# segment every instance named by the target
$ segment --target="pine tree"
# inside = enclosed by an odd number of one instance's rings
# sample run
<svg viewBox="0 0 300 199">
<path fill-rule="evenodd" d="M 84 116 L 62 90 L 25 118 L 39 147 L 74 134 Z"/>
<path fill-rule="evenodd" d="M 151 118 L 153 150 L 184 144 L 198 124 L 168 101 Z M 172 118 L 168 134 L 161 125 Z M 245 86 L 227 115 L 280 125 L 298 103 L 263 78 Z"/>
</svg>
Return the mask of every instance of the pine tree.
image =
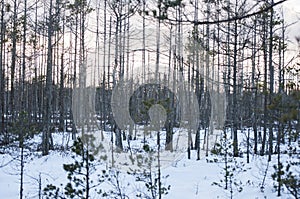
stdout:
<svg viewBox="0 0 300 199">
<path fill-rule="evenodd" d="M 286 129 L 293 122 L 299 120 L 298 110 L 299 108 L 300 92 L 296 90 L 290 93 L 290 95 L 283 94 L 279 94 L 273 97 L 273 102 L 267 107 L 273 111 L 273 117 L 272 119 L 276 121 L 278 125 L 277 142 L 276 152 L 277 154 L 277 163 L 278 164 L 274 165 L 275 173 L 271 176 L 276 182 L 275 187 L 277 191 L 277 195 L 281 197 L 281 190 L 283 185 L 287 188 L 290 193 L 296 197 L 294 198 L 299 198 L 300 192 L 299 184 L 300 182 L 300 172 L 297 168 L 300 166 L 299 157 L 297 153 L 297 148 L 292 146 L 292 142 L 297 142 L 299 139 L 299 132 L 296 126 L 292 126 Z M 284 143 L 286 138 L 288 139 L 289 150 L 289 154 L 292 160 L 282 164 L 281 157 L 281 144 Z"/>
<path fill-rule="evenodd" d="M 224 136 L 221 140 L 220 144 L 218 143 L 217 143 L 212 151 L 212 153 L 217 155 L 221 155 L 221 158 L 223 162 L 224 160 L 224 165 L 223 169 L 221 173 L 224 177 L 218 182 L 213 182 L 212 185 L 215 185 L 225 189 L 229 194 L 229 198 L 231 198 L 232 199 L 234 195 L 238 192 L 242 192 L 243 191 L 243 187 L 246 183 L 238 179 L 237 175 L 243 172 L 247 171 L 243 162 L 239 162 L 232 152 L 228 151 L 233 147 L 233 143 L 229 140 L 227 138 L 226 132 L 224 132 Z M 218 158 L 214 158 L 213 160 L 206 160 L 209 162 L 219 162 Z"/>
<path fill-rule="evenodd" d="M 75 140 L 72 149 L 74 162 L 70 164 L 64 164 L 63 167 L 67 174 L 67 179 L 70 181 L 64 186 L 63 190 L 55 185 L 49 184 L 44 188 L 44 195 L 48 198 L 59 198 L 63 199 L 72 198 L 89 199 L 91 196 L 91 190 L 99 194 L 106 195 L 106 193 L 102 193 L 102 189 L 99 189 L 99 185 L 105 181 L 108 177 L 106 170 L 102 170 L 102 174 L 97 174 L 97 181 L 94 181 L 92 178 L 96 171 L 97 161 L 94 156 L 97 151 L 97 146 L 96 148 L 93 144 L 95 137 L 87 135 Z"/>
</svg>

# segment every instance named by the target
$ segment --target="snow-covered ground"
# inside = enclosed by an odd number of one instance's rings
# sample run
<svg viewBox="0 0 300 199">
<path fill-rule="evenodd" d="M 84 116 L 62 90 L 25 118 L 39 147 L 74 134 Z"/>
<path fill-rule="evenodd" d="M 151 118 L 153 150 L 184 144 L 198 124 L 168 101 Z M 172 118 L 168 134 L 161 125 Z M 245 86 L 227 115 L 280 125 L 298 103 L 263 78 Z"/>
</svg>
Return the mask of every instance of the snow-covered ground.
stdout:
<svg viewBox="0 0 300 199">
<path fill-rule="evenodd" d="M 205 152 L 201 151 L 201 159 L 197 161 L 195 151 L 192 151 L 192 156 L 189 161 L 185 152 L 175 161 L 171 162 L 169 166 L 165 166 L 162 170 L 162 176 L 169 176 L 162 180 L 164 187 L 170 186 L 169 193 L 162 197 L 170 199 L 183 199 L 230 198 L 230 189 L 227 190 L 215 184 L 225 185 L 220 181 L 225 179 L 222 175 L 224 171 L 224 161 L 219 157 L 212 155 L 205 157 Z M 74 162 L 73 161 L 70 150 L 66 150 L 61 148 L 61 149 L 53 151 L 47 156 L 42 156 L 40 152 L 28 149 L 25 150 L 24 186 L 24 198 L 39 198 L 39 190 L 43 189 L 47 184 L 52 184 L 58 186 L 64 185 L 68 182 L 66 173 L 63 168 L 63 164 Z M 249 164 L 246 163 L 246 155 L 242 158 L 236 158 L 237 164 L 242 165 L 243 172 L 235 172 L 232 180 L 238 183 L 242 183 L 239 187 L 243 188 L 242 192 L 238 192 L 236 187 L 233 188 L 233 198 L 254 199 L 259 198 L 276 198 L 277 193 L 274 188 L 274 181 L 271 176 L 274 172 L 273 164 L 276 165 L 276 154 L 273 159 L 269 164 L 266 157 L 251 155 Z M 20 150 L 16 147 L 10 147 L 5 150 L 6 154 L 0 154 L 0 199 L 14 199 L 19 197 L 20 185 Z M 143 182 L 136 181 L 134 176 L 128 174 L 123 170 L 118 178 L 123 192 L 130 198 L 136 198 L 137 193 L 148 192 Z M 61 146 L 72 145 L 72 140 L 68 144 L 69 135 L 66 133 L 57 133 L 52 135 L 54 136 L 54 142 L 57 149 Z M 113 182 L 104 182 L 98 187 L 106 191 L 115 189 Z M 36 148 L 40 142 L 40 136 L 35 136 L 32 140 L 28 141 L 32 149 Z M 98 164 L 94 177 L 98 173 L 107 168 L 105 164 Z M 288 194 L 287 191 L 283 190 L 281 198 L 294 198 Z M 101 198 L 101 196 L 92 191 L 92 198 Z M 283 162 L 289 157 L 286 155 L 282 155 Z M 240 133 L 240 140 L 245 139 L 244 134 Z M 266 178 L 263 177 L 266 172 Z"/>
</svg>

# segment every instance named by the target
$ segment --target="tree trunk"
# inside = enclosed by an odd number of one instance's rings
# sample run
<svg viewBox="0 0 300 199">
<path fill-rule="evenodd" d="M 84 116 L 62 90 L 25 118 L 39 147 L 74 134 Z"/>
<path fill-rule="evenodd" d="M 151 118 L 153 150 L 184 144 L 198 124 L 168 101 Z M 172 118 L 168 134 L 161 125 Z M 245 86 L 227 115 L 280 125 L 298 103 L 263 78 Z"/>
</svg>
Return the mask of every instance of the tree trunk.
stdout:
<svg viewBox="0 0 300 199">
<path fill-rule="evenodd" d="M 52 124 L 51 126 L 52 103 L 52 44 L 53 28 L 52 7 L 52 1 L 54 0 L 50 0 L 49 14 L 48 25 L 48 45 L 47 50 L 48 48 L 47 57 L 47 64 L 46 85 L 46 103 L 45 105 L 43 119 L 44 117 L 44 129 L 42 139 L 42 154 L 44 155 L 48 155 L 49 153 L 49 149 L 53 146 L 50 146 L 52 138 L 51 133 Z"/>
<path fill-rule="evenodd" d="M 4 46 L 5 30 L 4 13 L 5 13 L 4 10 L 5 4 L 4 6 L 4 1 L 2 1 L 1 6 L 1 23 L 0 46 L 0 104 L 0 115 L 1 119 L 0 130 L 0 134 L 4 134 L 5 128 L 4 119 L 4 92 L 5 94 L 4 88 L 5 90 L 4 83 L 4 75 L 3 58 Z"/>
</svg>

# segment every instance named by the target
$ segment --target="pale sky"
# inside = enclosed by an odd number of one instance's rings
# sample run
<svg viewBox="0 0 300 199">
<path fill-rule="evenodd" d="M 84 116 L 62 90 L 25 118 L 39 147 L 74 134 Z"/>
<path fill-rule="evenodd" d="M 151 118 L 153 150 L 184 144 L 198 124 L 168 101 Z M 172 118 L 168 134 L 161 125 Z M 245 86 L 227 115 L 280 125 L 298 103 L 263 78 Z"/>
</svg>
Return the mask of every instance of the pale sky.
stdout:
<svg viewBox="0 0 300 199">
<path fill-rule="evenodd" d="M 285 17 L 287 23 L 292 23 L 297 22 L 297 23 L 288 28 L 288 33 L 289 39 L 293 42 L 295 42 L 295 36 L 300 36 L 300 0 L 289 0 L 283 4 L 283 8 Z"/>
<path fill-rule="evenodd" d="M 299 49 L 296 43 L 295 36 L 300 36 L 300 0 L 287 0 L 286 2 L 275 7 L 278 13 L 282 13 L 283 9 L 285 23 L 288 24 L 299 22 L 287 28 L 286 37 L 288 37 L 288 48 L 290 52 L 286 53 L 287 59 L 285 60 L 289 60 L 297 54 Z M 156 43 L 156 25 L 155 20 L 147 20 L 146 35 L 147 40 L 146 45 L 153 50 L 153 54 L 149 53 L 146 53 L 146 59 L 147 61 L 151 60 L 154 64 L 155 57 Z M 137 17 L 138 22 L 136 26 L 132 26 L 132 30 L 134 30 L 135 38 L 131 40 L 131 45 L 130 43 L 132 49 L 138 49 L 142 47 L 142 26 L 141 17 Z M 130 56 L 130 67 L 135 68 L 135 73 L 141 73 L 139 66 L 141 66 L 141 51 L 138 51 L 133 54 L 133 52 Z M 161 54 L 161 60 L 160 67 L 163 68 L 164 66 L 168 67 L 168 60 L 164 55 L 168 55 L 168 51 Z M 91 48 L 94 48 L 94 37 L 87 37 L 87 41 L 91 42 Z M 164 40 L 164 36 L 161 36 L 161 43 L 163 48 L 163 44 L 169 45 L 169 42 Z M 165 33 L 167 35 L 169 34 L 169 30 L 165 28 L 166 32 L 161 31 L 161 34 Z M 94 61 L 94 55 L 91 54 L 92 60 L 91 66 Z M 100 65 L 102 64 L 103 60 L 100 60 Z M 278 2 L 280 0 L 274 0 L 274 2 Z M 131 24 L 134 24 L 133 20 L 131 20 Z M 256 12 L 259 8 L 254 9 Z M 151 68 L 155 66 L 154 65 L 149 67 Z M 133 58 L 135 63 L 133 65 Z M 90 73 L 93 74 L 93 72 Z"/>
</svg>

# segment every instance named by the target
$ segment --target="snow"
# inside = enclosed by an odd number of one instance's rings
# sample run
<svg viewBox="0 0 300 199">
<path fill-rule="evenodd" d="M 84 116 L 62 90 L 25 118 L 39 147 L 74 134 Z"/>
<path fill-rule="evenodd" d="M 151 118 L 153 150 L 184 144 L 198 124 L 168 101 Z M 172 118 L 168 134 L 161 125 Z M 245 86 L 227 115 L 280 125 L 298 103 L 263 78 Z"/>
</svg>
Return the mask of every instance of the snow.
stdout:
<svg viewBox="0 0 300 199">
<path fill-rule="evenodd" d="M 212 184 L 221 182 L 224 165 L 222 158 L 212 155 L 205 157 L 205 152 L 201 151 L 200 160 L 196 161 L 196 152 L 192 150 L 192 158 L 188 160 L 185 153 L 181 155 L 169 165 L 162 168 L 162 176 L 169 176 L 162 180 L 164 186 L 172 185 L 169 193 L 162 197 L 168 199 L 181 199 L 185 198 L 192 199 L 207 198 L 211 199 L 218 198 L 230 198 L 230 192 L 221 187 Z M 24 198 L 38 198 L 39 188 L 39 176 L 41 179 L 42 189 L 48 184 L 52 184 L 57 186 L 64 185 L 68 182 L 67 178 L 67 174 L 63 169 L 63 164 L 69 163 L 73 162 L 72 155 L 66 148 L 53 151 L 47 156 L 42 156 L 40 152 L 33 152 L 28 149 L 25 150 L 24 187 Z M 271 176 L 274 172 L 273 165 L 277 164 L 276 155 L 272 156 L 272 160 L 268 165 L 267 156 L 262 156 L 250 155 L 250 164 L 246 164 L 246 155 L 242 158 L 236 158 L 237 162 L 245 164 L 244 168 L 246 171 L 235 174 L 233 178 L 243 183 L 243 192 L 234 191 L 234 198 L 252 199 L 261 198 L 276 198 L 276 192 L 274 188 L 274 181 Z M 20 182 L 20 162 L 19 158 L 20 150 L 12 147 L 8 149 L 9 154 L 0 154 L 0 196 L 4 199 L 14 199 L 19 196 Z M 147 191 L 143 182 L 139 182 L 135 180 L 134 176 L 127 174 L 123 169 L 119 177 L 124 193 L 131 198 L 136 198 L 137 193 Z M 68 133 L 55 133 L 53 135 L 55 146 L 66 145 L 70 138 Z M 29 141 L 31 147 L 35 148 L 41 140 L 40 135 L 37 135 Z M 114 189 L 112 182 L 106 182 L 100 185 L 100 188 L 107 190 Z M 96 174 L 107 168 L 107 164 L 100 164 L 96 166 L 97 170 Z M 284 190 L 280 198 L 287 199 L 292 197 Z M 261 188 L 266 169 L 267 173 L 263 191 Z M 288 160 L 288 155 L 281 155 L 282 163 Z M 92 198 L 101 198 L 101 197 L 92 191 Z M 240 133 L 239 140 L 245 140 L 245 135 Z M 138 147 L 142 146 L 135 142 L 132 146 Z M 210 162 L 209 160 L 218 160 L 215 162 Z M 68 144 L 70 146 L 72 142 L 71 139 Z M 109 135 L 108 131 L 105 135 Z"/>
</svg>

